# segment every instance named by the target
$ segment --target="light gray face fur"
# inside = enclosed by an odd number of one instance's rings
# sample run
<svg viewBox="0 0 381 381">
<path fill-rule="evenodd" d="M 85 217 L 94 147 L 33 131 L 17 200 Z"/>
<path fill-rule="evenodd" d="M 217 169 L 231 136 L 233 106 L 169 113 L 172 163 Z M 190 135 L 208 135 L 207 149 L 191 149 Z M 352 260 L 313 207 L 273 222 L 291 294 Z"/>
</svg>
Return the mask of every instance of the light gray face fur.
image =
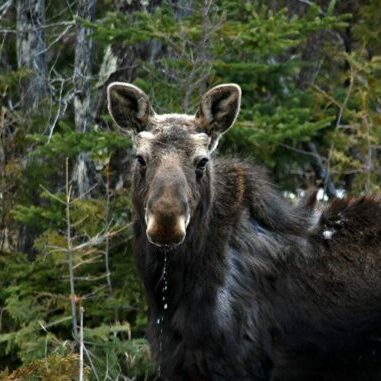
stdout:
<svg viewBox="0 0 381 381">
<path fill-rule="evenodd" d="M 159 115 L 155 113 L 146 94 L 141 90 L 133 85 L 118 82 L 108 85 L 108 105 L 110 113 L 115 121 L 122 130 L 127 131 L 132 135 L 137 156 L 137 164 L 134 171 L 139 174 L 138 185 L 146 189 L 144 202 L 147 239 L 152 243 L 160 246 L 181 244 L 185 239 L 187 227 L 197 204 L 200 193 L 198 189 L 202 181 L 203 174 L 207 171 L 207 164 L 211 154 L 217 146 L 220 136 L 228 130 L 234 122 L 239 111 L 241 92 L 239 87 L 234 84 L 221 85 L 210 90 L 203 96 L 197 114 L 193 116 L 182 114 L 165 114 Z"/>
<path fill-rule="evenodd" d="M 165 114 L 163 115 L 156 115 L 151 118 L 150 123 L 151 125 L 149 131 L 143 131 L 133 136 L 135 149 L 137 155 L 146 158 L 147 160 L 155 155 L 155 142 L 160 141 L 161 138 L 166 135 L 176 135 L 181 130 L 188 132 L 187 140 L 188 148 L 191 148 L 192 156 L 188 159 L 194 160 L 200 157 L 209 157 L 211 151 L 210 148 L 211 139 L 206 133 L 197 131 L 195 127 L 197 124 L 194 117 L 182 114 Z M 165 148 L 174 150 L 177 148 L 175 142 L 171 145 Z"/>
</svg>

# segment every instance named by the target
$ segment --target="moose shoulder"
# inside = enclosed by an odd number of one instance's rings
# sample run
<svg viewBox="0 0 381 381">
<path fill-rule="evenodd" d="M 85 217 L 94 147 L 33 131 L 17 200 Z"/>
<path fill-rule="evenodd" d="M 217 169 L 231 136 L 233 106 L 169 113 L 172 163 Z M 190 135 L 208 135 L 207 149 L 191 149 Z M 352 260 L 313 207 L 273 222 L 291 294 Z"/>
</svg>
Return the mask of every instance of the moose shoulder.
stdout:
<svg viewBox="0 0 381 381">
<path fill-rule="evenodd" d="M 235 83 L 218 86 L 205 93 L 196 116 L 177 114 L 156 115 L 145 92 L 132 85 L 116 82 L 108 86 L 108 101 L 110 113 L 120 128 L 132 134 L 137 154 L 133 177 L 133 202 L 135 210 L 135 253 L 150 307 L 150 320 L 148 335 L 154 359 L 165 381 L 352 380 L 381 380 L 381 198 L 365 198 L 337 200 L 321 211 L 311 202 L 293 209 L 271 187 L 262 169 L 249 166 L 242 161 L 213 159 L 213 153 L 222 134 L 232 126 L 239 112 L 241 91 Z"/>
</svg>

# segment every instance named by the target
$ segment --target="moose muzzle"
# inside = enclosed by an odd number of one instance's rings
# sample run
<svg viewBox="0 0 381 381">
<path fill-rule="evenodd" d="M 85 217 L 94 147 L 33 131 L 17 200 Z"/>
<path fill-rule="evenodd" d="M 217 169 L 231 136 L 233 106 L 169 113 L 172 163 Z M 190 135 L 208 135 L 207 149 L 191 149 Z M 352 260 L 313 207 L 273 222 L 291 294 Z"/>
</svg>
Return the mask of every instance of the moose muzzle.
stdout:
<svg viewBox="0 0 381 381">
<path fill-rule="evenodd" d="M 174 173 L 170 171 L 166 171 L 162 176 L 157 175 L 151 185 L 151 193 L 148 199 L 145 215 L 146 225 L 146 233 L 148 241 L 158 246 L 173 246 L 181 244 L 184 240 L 186 235 L 186 231 L 190 218 L 188 203 L 186 197 L 186 180 L 184 175 L 180 172 Z"/>
</svg>

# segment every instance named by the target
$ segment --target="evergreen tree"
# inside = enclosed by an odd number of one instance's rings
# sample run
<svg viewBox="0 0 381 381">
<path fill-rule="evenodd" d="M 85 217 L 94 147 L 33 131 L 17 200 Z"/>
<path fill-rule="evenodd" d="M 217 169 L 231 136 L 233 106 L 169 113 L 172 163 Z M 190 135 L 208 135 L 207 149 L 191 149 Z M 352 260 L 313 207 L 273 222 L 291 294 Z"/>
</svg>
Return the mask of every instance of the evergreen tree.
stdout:
<svg viewBox="0 0 381 381">
<path fill-rule="evenodd" d="M 133 82 L 153 96 L 157 112 L 195 112 L 200 96 L 208 87 L 225 82 L 237 82 L 243 89 L 242 110 L 235 127 L 223 138 L 219 154 L 235 155 L 266 164 L 279 187 L 290 195 L 312 186 L 321 187 L 331 197 L 339 188 L 350 194 L 380 192 L 381 176 L 381 75 L 381 0 L 339 2 L 334 0 L 307 1 L 171 0 L 99 0 L 78 2 L 82 8 L 67 3 L 36 0 L 8 1 L 0 5 L 0 33 L 2 37 L 0 58 L 0 379 L 78 379 L 83 352 L 83 374 L 89 379 L 147 378 L 154 375 L 144 334 L 147 313 L 131 254 L 131 212 L 129 170 L 132 159 L 130 138 L 117 132 L 105 108 L 105 90 L 108 83 L 117 80 Z"/>
</svg>

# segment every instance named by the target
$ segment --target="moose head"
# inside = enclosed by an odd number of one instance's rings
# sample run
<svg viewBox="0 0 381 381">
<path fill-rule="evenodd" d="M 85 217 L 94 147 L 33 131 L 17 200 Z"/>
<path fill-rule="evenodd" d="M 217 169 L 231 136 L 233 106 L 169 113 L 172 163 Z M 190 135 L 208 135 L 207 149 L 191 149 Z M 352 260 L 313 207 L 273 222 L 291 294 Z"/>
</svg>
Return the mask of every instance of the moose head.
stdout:
<svg viewBox="0 0 381 381">
<path fill-rule="evenodd" d="M 139 88 L 129 83 L 115 82 L 109 85 L 107 91 L 109 112 L 120 129 L 131 134 L 136 152 L 136 160 L 133 171 L 133 200 L 138 218 L 145 222 L 147 240 L 157 246 L 171 247 L 181 244 L 186 237 L 188 224 L 191 224 L 197 209 L 202 203 L 204 197 L 211 197 L 211 188 L 213 169 L 210 163 L 211 153 L 216 149 L 219 139 L 233 124 L 239 112 L 241 93 L 240 87 L 235 84 L 225 84 L 214 87 L 203 96 L 196 115 L 174 114 L 156 114 L 147 95 Z"/>
</svg>

